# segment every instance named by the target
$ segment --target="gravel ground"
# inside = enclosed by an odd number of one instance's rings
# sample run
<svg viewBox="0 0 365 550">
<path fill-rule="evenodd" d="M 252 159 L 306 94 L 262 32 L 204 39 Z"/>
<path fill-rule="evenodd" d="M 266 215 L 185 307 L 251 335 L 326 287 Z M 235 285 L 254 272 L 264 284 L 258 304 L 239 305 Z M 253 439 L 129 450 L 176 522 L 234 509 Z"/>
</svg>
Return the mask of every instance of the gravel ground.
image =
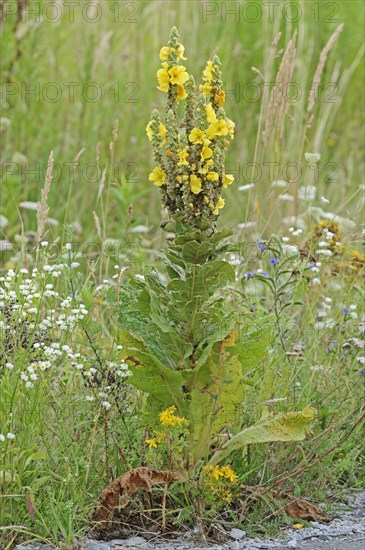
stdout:
<svg viewBox="0 0 365 550">
<path fill-rule="evenodd" d="M 89 540 L 85 539 L 79 547 L 80 550 L 129 550 L 133 549 L 144 550 L 272 550 L 287 550 L 295 548 L 297 550 L 365 550 L 365 491 L 350 498 L 348 504 L 344 504 L 341 511 L 337 512 L 336 517 L 328 524 L 323 524 L 312 521 L 310 527 L 299 529 L 289 529 L 282 539 L 263 539 L 247 537 L 245 532 L 239 529 L 232 529 L 226 543 L 219 545 L 198 544 L 193 542 L 193 534 L 189 536 L 185 535 L 173 541 L 168 542 L 161 540 L 147 541 L 142 537 L 134 537 L 127 539 L 113 540 L 108 542 Z M 47 546 L 39 544 L 31 545 L 17 545 L 16 550 L 54 550 Z"/>
</svg>

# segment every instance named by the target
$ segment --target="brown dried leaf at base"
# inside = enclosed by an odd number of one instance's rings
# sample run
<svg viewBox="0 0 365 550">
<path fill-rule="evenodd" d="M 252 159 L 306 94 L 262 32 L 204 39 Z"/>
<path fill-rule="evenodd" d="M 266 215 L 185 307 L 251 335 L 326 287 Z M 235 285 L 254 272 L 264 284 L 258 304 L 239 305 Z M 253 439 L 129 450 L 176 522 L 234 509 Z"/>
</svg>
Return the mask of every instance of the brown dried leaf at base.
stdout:
<svg viewBox="0 0 365 550">
<path fill-rule="evenodd" d="M 99 505 L 92 515 L 91 520 L 94 522 L 99 522 L 108 523 L 112 511 L 120 505 L 124 508 L 129 501 L 131 496 L 139 489 L 151 492 L 153 484 L 166 483 L 183 479 L 180 475 L 174 472 L 143 467 L 139 467 L 128 471 L 115 480 L 102 491 L 99 500 Z"/>
<path fill-rule="evenodd" d="M 305 499 L 297 498 L 285 492 L 278 491 L 272 493 L 275 499 L 281 500 L 288 501 L 284 506 L 284 510 L 290 517 L 294 518 L 298 518 L 309 521 L 316 521 L 328 523 L 330 519 L 325 512 L 316 506 L 312 504 Z"/>
<path fill-rule="evenodd" d="M 304 499 L 296 497 L 283 491 L 266 490 L 262 487 L 253 487 L 245 486 L 245 491 L 251 495 L 247 503 L 242 506 L 242 513 L 245 513 L 250 502 L 253 503 L 257 503 L 260 499 L 264 497 L 280 506 L 274 513 L 274 515 L 278 515 L 284 511 L 289 516 L 293 518 L 327 523 L 331 520 L 324 511 Z"/>
</svg>

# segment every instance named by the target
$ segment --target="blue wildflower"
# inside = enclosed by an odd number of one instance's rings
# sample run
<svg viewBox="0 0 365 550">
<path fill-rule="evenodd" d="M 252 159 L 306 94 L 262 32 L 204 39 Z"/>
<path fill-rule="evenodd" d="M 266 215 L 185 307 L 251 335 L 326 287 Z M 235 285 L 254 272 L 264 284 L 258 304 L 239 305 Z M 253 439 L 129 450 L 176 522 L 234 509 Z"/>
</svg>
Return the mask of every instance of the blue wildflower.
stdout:
<svg viewBox="0 0 365 550">
<path fill-rule="evenodd" d="M 262 251 L 265 249 L 265 242 L 260 239 L 256 239 L 256 242 L 258 245 L 259 250 Z"/>
</svg>

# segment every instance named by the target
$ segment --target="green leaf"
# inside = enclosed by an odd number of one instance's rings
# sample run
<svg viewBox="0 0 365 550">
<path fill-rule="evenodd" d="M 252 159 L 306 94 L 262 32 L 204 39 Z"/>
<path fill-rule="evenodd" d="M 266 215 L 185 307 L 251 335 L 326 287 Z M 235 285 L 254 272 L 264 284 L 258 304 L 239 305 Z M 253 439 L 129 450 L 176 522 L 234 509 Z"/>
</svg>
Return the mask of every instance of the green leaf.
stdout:
<svg viewBox="0 0 365 550">
<path fill-rule="evenodd" d="M 210 243 L 205 241 L 205 242 L 200 243 L 196 241 L 191 241 L 184 244 L 182 251 L 182 256 L 183 260 L 193 264 L 201 264 L 205 263 L 209 256 L 212 251 L 212 247 Z"/>
<path fill-rule="evenodd" d="M 183 396 L 182 385 L 183 379 L 182 374 L 164 367 L 163 365 L 155 366 L 138 365 L 131 368 L 132 376 L 129 377 L 128 382 L 136 388 L 149 394 L 153 399 L 158 401 L 160 410 L 172 404 L 176 405 L 179 414 L 185 415 L 185 406 Z"/>
<path fill-rule="evenodd" d="M 224 239 L 233 235 L 233 230 L 229 228 L 224 228 L 221 230 L 216 232 L 210 237 L 209 241 L 213 244 L 215 244 L 215 245 L 219 243 Z"/>
<path fill-rule="evenodd" d="M 277 442 L 300 441 L 304 439 L 306 434 L 305 429 L 314 419 L 315 414 L 315 409 L 308 407 L 299 412 L 292 412 L 281 414 L 271 418 L 265 413 L 257 425 L 244 429 L 223 445 L 221 449 L 215 452 L 209 463 L 212 464 L 217 464 L 234 450 L 244 447 L 250 444 Z"/>
</svg>

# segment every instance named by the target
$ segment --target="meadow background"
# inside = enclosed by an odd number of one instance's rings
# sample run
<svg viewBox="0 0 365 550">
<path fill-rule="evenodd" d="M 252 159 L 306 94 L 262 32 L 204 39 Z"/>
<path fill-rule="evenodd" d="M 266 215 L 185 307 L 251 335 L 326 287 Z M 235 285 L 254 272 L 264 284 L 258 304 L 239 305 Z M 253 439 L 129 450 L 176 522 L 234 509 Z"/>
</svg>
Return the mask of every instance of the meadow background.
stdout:
<svg viewBox="0 0 365 550">
<path fill-rule="evenodd" d="M 301 250 L 301 258 L 292 264 L 293 273 L 303 268 L 302 259 L 315 255 L 308 278 L 284 289 L 284 313 L 276 319 L 277 334 L 269 349 L 267 361 L 256 370 L 246 397 L 244 423 L 259 417 L 263 402 L 279 412 L 313 405 L 318 412 L 313 434 L 302 444 L 258 446 L 232 464 L 242 483 L 265 485 L 288 479 L 289 491 L 332 506 L 346 490 L 364 487 L 364 466 L 362 433 L 364 382 L 363 256 L 364 224 L 364 2 L 355 0 L 279 2 L 130 1 L 82 0 L 71 12 L 65 1 L 17 0 L 1 2 L 1 58 L 0 329 L 0 433 L 1 543 L 7 548 L 21 536 L 66 545 L 88 530 L 90 513 L 103 486 L 132 466 L 162 463 L 145 444 L 147 433 L 140 415 L 142 396 L 128 387 L 117 321 L 120 310 L 118 290 L 126 266 L 131 273 L 147 273 L 152 265 L 160 270 L 159 252 L 166 239 L 159 226 L 163 216 L 158 189 L 147 179 L 154 163 L 145 130 L 153 107 L 162 108 L 165 95 L 157 90 L 158 51 L 166 44 L 171 26 L 176 25 L 186 50 L 186 68 L 198 79 L 211 55 L 217 51 L 222 63 L 227 115 L 236 122 L 236 135 L 227 155 L 227 171 L 235 174 L 235 183 L 225 190 L 226 203 L 218 226 L 230 226 L 256 249 L 248 263 L 236 260 L 237 278 L 248 315 L 267 315 L 278 302 L 276 290 L 280 284 L 275 265 L 256 253 L 257 246 L 275 235 Z M 288 81 L 293 83 L 276 138 L 264 144 L 261 136 L 270 117 L 270 95 L 285 49 L 296 32 L 296 55 Z M 280 505 L 264 500 L 246 512 L 243 526 L 250 533 L 266 533 L 282 524 L 275 512 Z M 170 495 L 170 514 L 175 526 L 196 518 L 196 492 Z M 47 198 L 48 211 L 44 234 L 38 235 L 37 212 L 51 150 L 54 157 L 53 179 Z M 339 25 L 343 25 L 325 56 L 314 107 L 308 115 L 309 96 L 322 51 Z M 251 274 L 259 268 L 272 274 L 274 293 Z M 206 520 L 224 526 L 227 519 L 212 503 Z M 319 240 L 325 240 L 335 258 L 317 255 Z M 321 154 L 315 170 L 308 166 L 304 153 Z M 327 235 L 317 224 L 322 220 L 335 221 Z M 33 344 L 43 340 L 43 349 L 34 353 Z M 29 294 L 34 303 L 34 311 L 25 306 Z M 13 328 L 12 338 L 3 329 L 7 322 Z M 31 366 L 43 360 L 44 372 Z M 305 195 L 314 184 L 314 196 Z M 336 239 L 344 249 L 335 248 Z"/>
<path fill-rule="evenodd" d="M 2 132 L 1 163 L 14 162 L 20 166 L 6 168 L 2 184 L 2 214 L 11 220 L 3 236 L 11 241 L 21 228 L 20 214 L 26 230 L 35 230 L 35 214 L 16 209 L 22 201 L 38 201 L 50 151 L 54 151 L 55 161 L 59 168 L 49 195 L 50 215 L 60 223 L 50 228 L 52 236 L 57 236 L 65 223 L 78 222 L 79 238 L 85 240 L 95 236 L 95 228 L 89 212 L 95 211 L 101 216 L 98 194 L 101 172 L 109 160 L 108 148 L 115 120 L 119 120 L 119 134 L 113 155 L 117 168 L 112 177 L 112 201 L 108 208 L 107 237 L 120 238 L 128 223 L 158 228 L 160 212 L 158 192 L 148 182 L 152 156 L 144 131 L 152 108 L 162 104 L 163 98 L 156 90 L 157 52 L 166 41 L 170 27 L 176 23 L 189 56 L 186 65 L 193 74 L 201 74 L 206 60 L 217 50 L 223 64 L 229 116 L 236 122 L 236 140 L 229 153 L 228 166 L 236 175 L 236 185 L 229 190 L 223 222 L 230 225 L 247 221 L 253 215 L 256 198 L 261 202 L 259 226 L 264 228 L 269 219 L 276 229 L 283 215 L 293 208 L 282 202 L 272 217 L 271 210 L 279 192 L 269 188 L 273 180 L 298 179 L 296 169 L 287 168 L 287 162 L 297 163 L 304 170 L 304 151 L 322 153 L 318 194 L 331 197 L 331 208 L 351 217 L 359 215 L 359 187 L 363 182 L 363 126 L 364 121 L 363 60 L 363 23 L 364 7 L 361 1 L 339 1 L 326 4 L 309 1 L 271 5 L 237 3 L 237 15 L 229 13 L 235 7 L 233 2 L 106 2 L 91 2 L 87 11 L 82 11 L 89 2 L 84 2 L 72 12 L 59 1 L 54 9 L 41 2 L 24 3 L 27 10 L 34 9 L 19 22 L 3 9 L 2 40 L 2 63 L 3 87 L 2 116 L 9 120 Z M 292 80 L 297 87 L 288 90 L 288 112 L 279 150 L 255 154 L 256 138 L 264 129 L 269 93 L 282 57 L 275 57 L 271 45 L 278 32 L 282 33 L 275 52 L 285 48 L 297 28 L 297 55 Z M 301 138 L 309 95 L 321 51 L 341 22 L 344 28 L 326 61 L 313 113 L 314 119 L 304 143 Z M 252 183 L 251 162 L 259 164 L 254 174 L 255 188 L 248 193 L 238 191 L 238 186 Z M 263 162 L 278 162 L 280 166 L 270 170 Z M 76 158 L 79 164 L 74 177 L 69 176 Z M 101 169 L 95 170 L 97 146 Z M 252 71 L 252 67 L 259 68 L 265 80 Z M 133 219 L 126 213 L 131 203 L 133 207 Z M 264 104 L 260 129 L 259 122 L 262 99 Z M 292 183 L 293 194 L 302 181 Z"/>
</svg>

